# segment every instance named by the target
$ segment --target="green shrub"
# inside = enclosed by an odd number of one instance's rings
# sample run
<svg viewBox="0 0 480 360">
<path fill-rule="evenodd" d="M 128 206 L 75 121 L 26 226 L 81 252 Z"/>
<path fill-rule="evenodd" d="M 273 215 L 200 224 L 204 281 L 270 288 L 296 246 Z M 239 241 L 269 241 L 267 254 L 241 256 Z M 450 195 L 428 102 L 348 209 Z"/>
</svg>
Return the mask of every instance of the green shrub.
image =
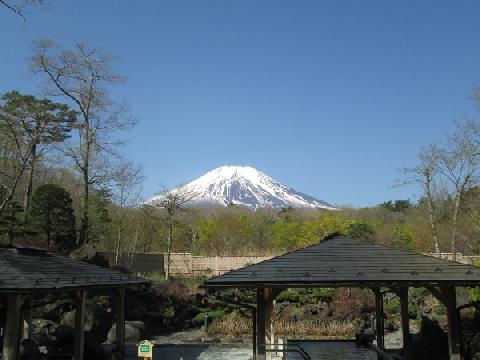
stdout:
<svg viewBox="0 0 480 360">
<path fill-rule="evenodd" d="M 446 314 L 446 312 L 445 307 L 441 304 L 439 305 L 438 306 L 434 308 L 433 313 L 438 316 L 441 316 Z"/>
<path fill-rule="evenodd" d="M 411 319 L 416 319 L 418 315 L 419 310 L 420 310 L 418 305 L 411 303 L 409 303 L 408 306 L 408 317 Z"/>
<path fill-rule="evenodd" d="M 313 297 L 321 300 L 331 300 L 334 296 L 336 292 L 336 289 L 332 288 L 315 288 L 314 290 L 313 288 L 312 295 Z"/>
<path fill-rule="evenodd" d="M 431 296 L 431 293 L 425 288 L 411 288 L 410 291 L 409 296 L 413 298 L 417 298 L 423 299 L 429 296 Z"/>
<path fill-rule="evenodd" d="M 396 299 L 384 304 L 384 308 L 385 312 L 392 314 L 398 314 L 400 311 L 400 304 L 399 300 Z"/>
<path fill-rule="evenodd" d="M 210 312 L 204 312 L 200 313 L 195 316 L 194 320 L 199 321 L 199 322 L 204 321 L 205 317 L 205 315 L 208 315 L 208 318 L 211 319 L 218 319 L 222 318 L 226 315 L 225 311 L 212 311 Z"/>
<path fill-rule="evenodd" d="M 293 290 L 287 290 L 283 291 L 277 296 L 276 301 L 279 302 L 298 302 L 300 298 L 299 294 L 297 291 Z"/>
</svg>

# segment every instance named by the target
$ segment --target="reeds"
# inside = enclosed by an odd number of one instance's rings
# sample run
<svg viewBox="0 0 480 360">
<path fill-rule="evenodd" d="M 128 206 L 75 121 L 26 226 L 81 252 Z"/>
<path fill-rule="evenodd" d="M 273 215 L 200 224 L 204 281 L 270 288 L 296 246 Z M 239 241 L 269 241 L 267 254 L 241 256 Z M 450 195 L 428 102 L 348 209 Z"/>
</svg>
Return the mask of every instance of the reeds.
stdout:
<svg viewBox="0 0 480 360">
<path fill-rule="evenodd" d="M 274 332 L 276 336 L 287 338 L 297 338 L 308 339 L 312 338 L 319 339 L 340 339 L 353 338 L 355 335 L 355 331 L 358 326 L 358 321 L 328 320 L 300 320 L 295 322 L 291 321 L 285 321 L 281 320 L 274 322 Z M 252 321 L 238 316 L 215 320 L 210 327 L 210 333 L 220 336 L 229 337 L 234 337 L 251 335 L 252 331 Z"/>
</svg>

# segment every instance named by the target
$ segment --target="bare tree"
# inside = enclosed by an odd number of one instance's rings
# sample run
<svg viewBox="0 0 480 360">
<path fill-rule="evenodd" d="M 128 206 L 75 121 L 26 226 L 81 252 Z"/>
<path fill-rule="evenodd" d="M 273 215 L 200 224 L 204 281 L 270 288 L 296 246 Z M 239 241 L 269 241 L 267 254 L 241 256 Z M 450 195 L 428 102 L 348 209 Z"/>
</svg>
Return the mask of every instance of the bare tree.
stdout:
<svg viewBox="0 0 480 360">
<path fill-rule="evenodd" d="M 429 147 L 429 151 L 431 155 L 433 164 L 436 172 L 444 177 L 450 183 L 452 192 L 453 204 L 452 232 L 451 239 L 452 260 L 456 261 L 457 235 L 457 220 L 464 194 L 470 189 L 478 183 L 478 170 L 480 150 L 480 142 L 477 142 L 473 136 L 472 127 L 472 122 L 468 121 L 463 122 L 456 122 L 456 130 L 453 135 L 449 136 L 448 141 L 443 145 L 434 144 Z"/>
<path fill-rule="evenodd" d="M 33 53 L 30 59 L 31 72 L 42 74 L 46 80 L 45 85 L 46 93 L 51 96 L 61 96 L 69 101 L 80 114 L 75 128 L 78 142 L 67 142 L 63 149 L 64 154 L 70 158 L 81 175 L 83 186 L 81 223 L 79 237 L 79 244 L 88 243 L 89 215 L 89 187 L 107 180 L 105 166 L 110 163 L 104 156 L 115 155 L 115 147 L 123 143 L 114 137 L 117 131 L 130 128 L 137 120 L 131 117 L 125 104 L 117 104 L 111 101 L 109 94 L 109 87 L 122 82 L 123 78 L 111 69 L 113 57 L 99 49 L 90 47 L 84 42 L 76 43 L 72 50 L 66 50 L 50 40 L 39 40 L 34 45 Z M 95 166 L 96 161 L 100 166 Z"/>
<path fill-rule="evenodd" d="M 117 238 L 115 256 L 115 266 L 118 267 L 120 263 L 122 251 L 125 244 L 124 231 L 128 223 L 128 209 L 136 205 L 140 202 L 141 196 L 142 184 L 144 180 L 143 172 L 141 168 L 130 161 L 121 161 L 112 175 L 111 186 L 113 190 L 113 198 L 117 206 L 113 214 L 115 226 L 117 227 Z M 138 229 L 128 252 L 131 258 L 136 249 L 138 238 Z"/>
<path fill-rule="evenodd" d="M 437 228 L 437 217 L 436 202 L 434 196 L 433 184 L 436 171 L 431 154 L 428 150 L 422 149 L 418 155 L 419 163 L 416 167 L 402 169 L 402 171 L 407 177 L 397 182 L 397 185 L 417 184 L 421 186 L 427 203 L 427 210 L 432 232 L 432 241 L 434 250 L 439 258 L 441 256 Z"/>
<path fill-rule="evenodd" d="M 185 185 L 180 185 L 172 190 L 163 189 L 148 205 L 158 208 L 165 209 L 167 213 L 167 225 L 168 229 L 167 242 L 167 268 L 165 276 L 166 280 L 168 280 L 170 276 L 171 255 L 173 244 L 173 238 L 174 226 L 177 212 L 187 203 L 195 199 L 198 195 L 195 190 Z"/>
</svg>

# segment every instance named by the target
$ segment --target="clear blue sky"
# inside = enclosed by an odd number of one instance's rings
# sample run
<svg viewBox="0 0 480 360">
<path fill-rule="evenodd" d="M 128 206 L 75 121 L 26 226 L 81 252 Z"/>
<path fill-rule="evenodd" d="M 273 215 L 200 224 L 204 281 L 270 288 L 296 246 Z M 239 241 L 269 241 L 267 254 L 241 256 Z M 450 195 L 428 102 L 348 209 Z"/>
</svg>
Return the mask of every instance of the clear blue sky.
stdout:
<svg viewBox="0 0 480 360">
<path fill-rule="evenodd" d="M 95 0 L 85 1 L 50 0 L 49 10 L 29 9 L 26 22 L 0 7 L 0 93 L 13 89 L 38 94 L 38 79 L 29 75 L 25 61 L 32 41 L 40 37 L 49 37 L 67 46 L 80 39 L 119 56 L 116 70 L 128 77 L 128 82 L 114 90 L 114 99 L 129 101 L 134 113 L 142 118 L 142 123 L 128 134 L 131 143 L 124 150 L 130 158 L 143 164 L 148 179 L 145 186 L 145 196 L 153 195 L 161 182 L 169 186 L 192 180 L 215 167 L 225 164 L 243 164 L 255 167 L 288 186 L 333 203 L 360 206 L 372 205 L 391 199 L 412 197 L 417 191 L 413 188 L 392 189 L 391 185 L 399 175 L 398 169 L 414 163 L 418 148 L 443 136 L 451 127 L 452 118 L 460 116 L 472 106 L 468 98 L 473 86 L 480 81 L 480 4 L 479 0 L 449 1 L 270 0 L 213 1 Z"/>
</svg>

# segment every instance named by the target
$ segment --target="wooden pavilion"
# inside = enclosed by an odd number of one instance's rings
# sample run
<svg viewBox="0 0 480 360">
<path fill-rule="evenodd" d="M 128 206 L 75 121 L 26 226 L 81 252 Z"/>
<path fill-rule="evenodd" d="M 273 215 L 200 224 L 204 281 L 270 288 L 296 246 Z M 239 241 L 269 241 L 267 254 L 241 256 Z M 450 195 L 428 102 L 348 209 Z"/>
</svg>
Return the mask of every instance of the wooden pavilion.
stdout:
<svg viewBox="0 0 480 360">
<path fill-rule="evenodd" d="M 450 359 L 460 360 L 460 330 L 456 304 L 456 287 L 468 287 L 480 285 L 480 269 L 474 266 L 450 261 L 352 239 L 339 234 L 334 234 L 325 238 L 318 244 L 292 252 L 206 280 L 202 286 L 209 288 L 255 288 L 257 292 L 256 333 L 256 352 L 253 357 L 259 360 L 265 360 L 269 345 L 274 344 L 274 338 L 272 322 L 273 301 L 280 291 L 287 288 L 348 287 L 369 288 L 373 290 L 376 300 L 376 319 L 377 347 L 384 351 L 383 304 L 382 288 L 398 294 L 400 299 L 401 319 L 403 338 L 403 357 L 407 360 L 412 359 L 412 345 L 409 333 L 408 308 L 408 287 L 425 287 L 446 307 L 448 326 L 448 340 Z"/>
<path fill-rule="evenodd" d="M 89 290 L 98 289 L 112 289 L 116 297 L 116 350 L 122 355 L 124 346 L 124 335 L 125 287 L 149 283 L 144 280 L 84 262 L 74 260 L 45 250 L 27 247 L 0 248 L 0 292 L 7 299 L 6 310 L 6 321 L 4 335 L 3 360 L 16 360 L 18 356 L 20 338 L 23 333 L 22 328 L 26 321 L 29 335 L 31 334 L 31 303 L 32 297 L 47 293 L 70 292 L 74 294 L 76 299 L 74 349 L 73 360 L 82 360 L 84 351 L 84 319 L 86 295 Z"/>
</svg>

